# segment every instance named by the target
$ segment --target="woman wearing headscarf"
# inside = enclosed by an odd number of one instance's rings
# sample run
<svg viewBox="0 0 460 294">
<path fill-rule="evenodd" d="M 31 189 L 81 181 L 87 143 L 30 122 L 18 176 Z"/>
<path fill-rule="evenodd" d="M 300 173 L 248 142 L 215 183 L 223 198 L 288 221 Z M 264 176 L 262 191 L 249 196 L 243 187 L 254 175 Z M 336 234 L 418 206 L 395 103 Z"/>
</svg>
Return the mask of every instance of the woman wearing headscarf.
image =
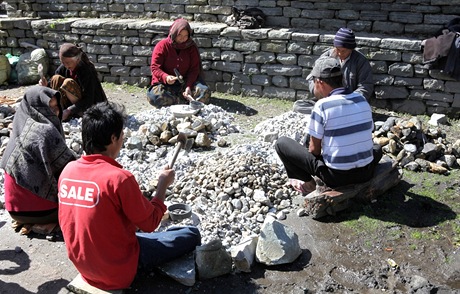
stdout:
<svg viewBox="0 0 460 294">
<path fill-rule="evenodd" d="M 60 93 L 50 88 L 36 85 L 28 89 L 23 98 L 15 114 L 10 138 L 0 163 L 0 167 L 4 170 L 5 208 L 16 222 L 20 224 L 49 224 L 58 222 L 58 196 L 57 181 L 60 174 L 65 165 L 76 158 L 74 153 L 67 147 L 61 123 L 62 110 L 60 104 Z"/>
<path fill-rule="evenodd" d="M 159 108 L 170 105 L 186 103 L 191 100 L 196 100 L 208 104 L 211 94 L 210 90 L 202 78 L 202 66 L 199 51 L 197 46 L 191 37 L 193 32 L 187 20 L 180 18 L 173 22 L 170 28 L 168 37 L 157 43 L 152 52 L 151 65 L 152 78 L 150 87 L 147 92 L 148 101 L 153 106 Z"/>
<path fill-rule="evenodd" d="M 61 102 L 63 110 L 62 120 L 66 121 L 72 117 L 81 117 L 84 111 L 93 105 L 108 100 L 99 80 L 98 75 L 93 63 L 89 59 L 87 55 L 80 47 L 70 43 L 65 43 L 60 46 L 59 54 L 59 58 L 61 62 L 60 66 L 56 69 L 55 73 L 51 78 L 49 82 L 44 79 L 39 80 L 39 84 L 43 86 L 48 86 L 56 90 L 60 91 L 62 97 Z"/>
</svg>

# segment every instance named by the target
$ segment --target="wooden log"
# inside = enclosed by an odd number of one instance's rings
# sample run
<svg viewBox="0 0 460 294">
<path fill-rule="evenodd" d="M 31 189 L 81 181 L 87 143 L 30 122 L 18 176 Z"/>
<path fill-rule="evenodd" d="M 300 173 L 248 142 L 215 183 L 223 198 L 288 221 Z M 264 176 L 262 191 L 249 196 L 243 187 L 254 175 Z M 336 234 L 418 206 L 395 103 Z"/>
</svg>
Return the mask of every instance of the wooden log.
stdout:
<svg viewBox="0 0 460 294">
<path fill-rule="evenodd" d="M 309 193 L 305 198 L 304 206 L 308 215 L 313 218 L 316 219 L 329 215 L 334 215 L 338 212 L 348 208 L 352 203 L 351 199 L 354 198 L 359 201 L 367 203 L 376 201 L 377 197 L 381 195 L 391 188 L 397 185 L 400 181 L 402 177 L 402 170 L 397 167 L 397 162 L 385 154 L 380 161 L 375 170 L 373 178 L 367 182 L 363 183 L 339 187 L 332 189 L 328 188 L 324 189 L 324 186 L 318 186 L 316 191 Z"/>
</svg>

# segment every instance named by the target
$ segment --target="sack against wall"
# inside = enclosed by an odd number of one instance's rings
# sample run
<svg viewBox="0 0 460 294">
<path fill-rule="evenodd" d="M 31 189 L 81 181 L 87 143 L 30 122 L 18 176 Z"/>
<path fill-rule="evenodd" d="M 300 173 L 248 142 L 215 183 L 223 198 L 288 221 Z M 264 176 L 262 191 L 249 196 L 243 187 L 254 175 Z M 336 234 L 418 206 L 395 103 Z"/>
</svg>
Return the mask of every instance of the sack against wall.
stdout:
<svg viewBox="0 0 460 294">
<path fill-rule="evenodd" d="M 34 49 L 33 51 L 22 54 L 21 55 L 17 64 L 16 63 L 16 67 L 18 78 L 18 85 L 24 85 L 37 84 L 40 78 L 38 71 L 38 64 L 42 64 L 44 73 L 48 73 L 49 59 L 44 49 L 40 48 L 41 49 Z"/>
<path fill-rule="evenodd" d="M 8 82 L 11 71 L 11 66 L 8 59 L 5 55 L 0 54 L 0 85 L 4 85 L 3 84 Z"/>
</svg>

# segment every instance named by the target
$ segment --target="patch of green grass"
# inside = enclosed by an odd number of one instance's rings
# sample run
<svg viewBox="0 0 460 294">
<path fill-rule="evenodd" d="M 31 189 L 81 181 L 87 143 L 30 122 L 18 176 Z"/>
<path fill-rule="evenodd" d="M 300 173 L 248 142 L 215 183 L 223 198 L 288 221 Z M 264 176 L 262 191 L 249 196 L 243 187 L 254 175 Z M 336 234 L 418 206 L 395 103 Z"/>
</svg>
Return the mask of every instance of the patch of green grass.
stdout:
<svg viewBox="0 0 460 294">
<path fill-rule="evenodd" d="M 415 251 L 417 249 L 417 245 L 415 244 L 410 244 L 409 247 L 410 250 Z"/>
<path fill-rule="evenodd" d="M 347 227 L 351 229 L 356 233 L 358 234 L 363 233 L 374 233 L 385 225 L 382 221 L 363 215 L 357 219 L 353 219 L 344 221 L 342 224 Z"/>
<path fill-rule="evenodd" d="M 449 201 L 452 197 L 457 196 L 458 192 L 456 189 L 451 189 L 447 182 L 450 180 L 458 179 L 460 172 L 457 170 L 452 170 L 450 175 L 429 174 L 426 172 L 418 172 L 404 171 L 404 179 L 410 182 L 417 184 L 412 187 L 410 192 L 418 195 L 428 197 L 434 200 L 443 202 L 444 201 Z"/>
<path fill-rule="evenodd" d="M 418 240 L 421 240 L 423 236 L 423 233 L 420 231 L 414 231 L 410 234 L 411 238 Z"/>
<path fill-rule="evenodd" d="M 254 97 L 213 92 L 212 94 L 211 103 L 221 107 L 225 110 L 234 113 L 237 124 L 246 129 L 252 129 L 259 123 L 267 119 L 275 117 L 291 110 L 293 106 L 293 102 L 288 100 L 274 99 L 259 97 Z"/>
<path fill-rule="evenodd" d="M 112 90 L 120 89 L 124 91 L 126 91 L 130 93 L 137 93 L 141 91 L 146 91 L 146 88 L 143 88 L 135 85 L 121 84 L 117 84 L 105 82 L 103 82 L 102 85 L 105 90 Z"/>
</svg>

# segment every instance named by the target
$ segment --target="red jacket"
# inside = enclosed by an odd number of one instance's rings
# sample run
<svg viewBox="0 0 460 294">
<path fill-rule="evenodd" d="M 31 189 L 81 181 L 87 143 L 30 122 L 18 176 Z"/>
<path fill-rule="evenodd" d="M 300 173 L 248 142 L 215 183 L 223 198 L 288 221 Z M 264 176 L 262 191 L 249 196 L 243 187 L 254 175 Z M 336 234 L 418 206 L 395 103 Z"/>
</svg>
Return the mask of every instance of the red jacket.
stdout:
<svg viewBox="0 0 460 294">
<path fill-rule="evenodd" d="M 178 68 L 180 73 L 186 81 L 186 87 L 192 87 L 199 77 L 201 69 L 201 64 L 199 52 L 197 46 L 192 46 L 186 49 L 176 50 L 166 38 L 157 43 L 152 53 L 151 66 L 152 78 L 151 85 L 158 83 L 166 84 L 166 75 L 174 75 L 174 68 Z"/>
<path fill-rule="evenodd" d="M 113 159 L 102 155 L 89 155 L 72 162 L 65 167 L 59 179 L 59 220 L 69 257 L 86 282 L 95 287 L 105 290 L 123 289 L 129 287 L 135 276 L 138 267 L 139 245 L 135 233 L 137 228 L 147 232 L 152 232 L 157 228 L 167 207 L 155 198 L 150 202 L 144 197 L 135 178 L 129 171 L 125 170 Z"/>
</svg>

